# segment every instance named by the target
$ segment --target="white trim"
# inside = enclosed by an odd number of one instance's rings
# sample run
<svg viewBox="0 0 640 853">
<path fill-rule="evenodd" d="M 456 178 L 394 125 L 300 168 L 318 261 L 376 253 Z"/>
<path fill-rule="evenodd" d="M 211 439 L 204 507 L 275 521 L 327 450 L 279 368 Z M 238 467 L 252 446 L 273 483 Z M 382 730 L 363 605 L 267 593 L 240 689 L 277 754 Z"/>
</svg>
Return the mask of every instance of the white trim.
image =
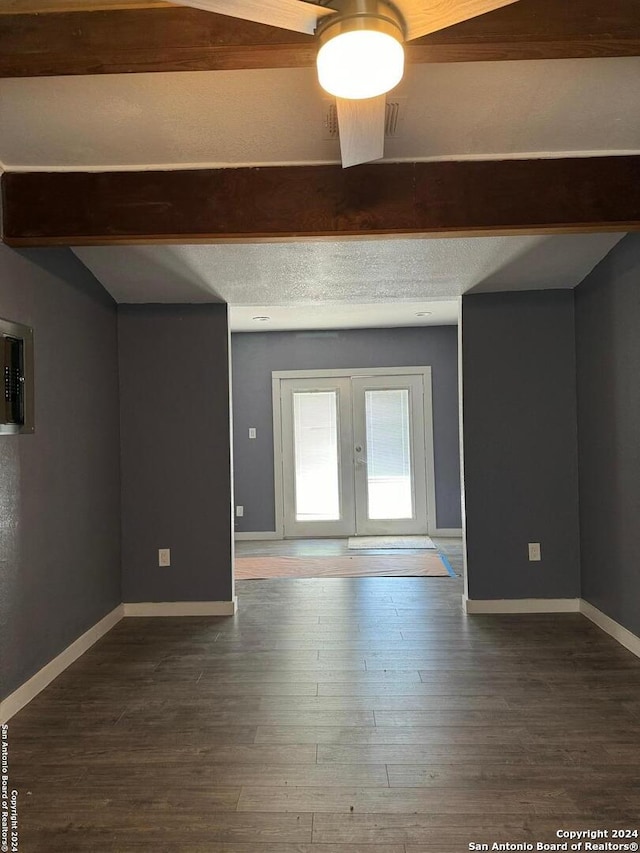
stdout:
<svg viewBox="0 0 640 853">
<path fill-rule="evenodd" d="M 282 535 L 275 531 L 244 531 L 242 532 L 235 532 L 234 537 L 236 541 L 256 541 L 279 540 L 283 539 Z"/>
<path fill-rule="evenodd" d="M 433 412 L 432 373 L 431 367 L 426 367 L 422 375 L 423 379 L 423 402 L 424 452 L 426 499 L 427 531 L 430 535 L 435 534 L 437 529 L 437 512 L 435 482 L 435 454 Z"/>
<path fill-rule="evenodd" d="M 284 536 L 284 496 L 282 434 L 282 419 L 280 397 L 280 377 L 272 372 L 272 409 L 273 431 L 274 497 L 275 531 L 283 540 Z"/>
<path fill-rule="evenodd" d="M 538 613 L 576 613 L 581 612 L 580 599 L 576 598 L 560 599 L 509 599 L 483 600 L 463 599 L 467 614 L 515 614 Z"/>
<path fill-rule="evenodd" d="M 237 600 L 235 596 L 231 601 L 159 602 L 142 602 L 124 603 L 124 617 L 160 617 L 183 616 L 223 616 L 236 614 L 237 606 Z"/>
<path fill-rule="evenodd" d="M 0 723 L 5 723 L 31 701 L 57 677 L 109 631 L 123 618 L 124 612 L 123 605 L 119 605 L 92 627 L 79 637 L 27 681 L 0 703 Z"/>
<path fill-rule="evenodd" d="M 157 616 L 233 615 L 236 611 L 237 602 L 235 596 L 232 601 L 200 602 L 131 603 L 118 606 L 76 640 L 0 703 L 0 723 L 4 724 L 30 702 L 56 678 L 118 623 L 124 617 Z M 640 638 L 611 618 L 583 599 L 550 599 L 470 600 L 463 597 L 463 607 L 468 614 L 531 613 L 548 613 L 579 612 L 635 655 L 640 657 Z"/>
<path fill-rule="evenodd" d="M 272 405 L 274 452 L 274 479 L 275 529 L 280 538 L 284 538 L 284 494 L 283 471 L 282 429 L 280 394 L 280 381 L 288 379 L 305 379 L 338 377 L 353 378 L 375 376 L 418 375 L 423 377 L 423 396 L 424 412 L 427 508 L 427 534 L 437 535 L 437 512 L 435 486 L 435 453 L 433 431 L 432 367 L 426 366 L 400 366 L 385 368 L 343 368 L 285 371 L 272 371 Z M 439 535 L 461 535 L 458 532 Z"/>
<path fill-rule="evenodd" d="M 355 470 L 352 401 L 352 380 L 349 376 L 298 377 L 278 380 L 282 429 L 281 437 L 282 451 L 282 467 L 284 538 L 297 538 L 342 537 L 352 535 L 356 528 L 355 507 Z M 333 396 L 335 408 L 335 421 L 337 445 L 337 478 L 339 485 L 339 513 L 337 519 L 311 521 L 298 519 L 296 513 L 296 496 L 298 487 L 295 470 L 295 401 L 297 392 L 325 392 Z M 276 436 L 275 443 L 279 443 Z"/>
<path fill-rule="evenodd" d="M 459 448 L 460 482 L 461 515 L 463 546 L 462 550 L 463 562 L 463 607 L 466 612 L 466 603 L 468 599 L 468 562 L 466 528 L 465 464 L 464 441 L 464 415 L 463 394 L 464 388 L 463 365 L 463 299 L 461 295 L 458 300 L 458 330 L 457 341 L 458 347 L 457 351 L 458 359 L 458 404 L 459 426 Z"/>
<path fill-rule="evenodd" d="M 491 614 L 562 613 L 581 613 L 598 627 L 635 655 L 640 658 L 640 638 L 635 634 L 585 600 L 581 599 L 550 599 L 476 600 L 467 599 L 463 595 L 463 608 L 467 614 Z"/>
<path fill-rule="evenodd" d="M 272 371 L 272 379 L 311 379 L 328 377 L 361 378 L 373 376 L 423 375 L 432 369 L 428 366 L 398 366 L 387 368 L 347 368 L 281 371 Z"/>
<path fill-rule="evenodd" d="M 432 504 L 428 483 L 434 483 L 433 439 L 431 403 L 431 368 L 426 366 L 421 374 L 404 374 L 401 367 L 391 376 L 353 377 L 351 381 L 353 415 L 354 445 L 367 447 L 366 402 L 366 391 L 402 389 L 407 392 L 409 425 L 408 436 L 410 444 L 410 465 L 412 472 L 410 487 L 413 517 L 402 519 L 369 519 L 367 476 L 363 467 L 354 464 L 353 468 L 355 480 L 356 498 L 356 536 L 403 535 L 426 535 L 435 527 L 435 508 Z"/>
<path fill-rule="evenodd" d="M 234 533 L 235 541 L 263 541 L 282 540 L 283 536 L 276 531 L 244 531 Z M 463 534 L 462 528 L 436 528 L 430 532 L 429 535 L 444 538 L 461 538 Z M 349 538 L 347 537 L 330 537 L 333 538 Z"/>
<path fill-rule="evenodd" d="M 580 612 L 587 618 L 635 655 L 640 657 L 640 638 L 585 600 L 581 598 L 580 603 Z"/>
<path fill-rule="evenodd" d="M 278 166 L 300 166 L 335 165 L 341 162 L 335 157 L 330 159 L 246 161 L 175 161 L 148 163 L 120 164 L 109 163 L 93 164 L 78 162 L 70 164 L 10 164 L 3 166 L 6 172 L 95 172 L 168 171 L 218 169 L 263 168 Z M 390 163 L 439 162 L 513 160 L 542 159 L 585 158 L 601 157 L 603 153 L 602 149 L 581 149 L 577 151 L 571 150 L 539 151 L 511 151 L 465 154 L 459 153 L 453 157 L 449 154 L 422 156 L 396 157 L 383 162 Z M 637 149 L 614 149 L 606 152 L 608 156 L 637 156 Z M 375 239 L 377 235 L 365 233 L 357 237 Z M 402 234 L 402 238 L 415 236 Z M 340 237 L 340 241 L 350 238 Z"/>
<path fill-rule="evenodd" d="M 235 584 L 235 521 L 234 516 L 235 496 L 234 443 L 233 400 L 232 359 L 231 332 L 229 305 L 226 304 L 225 317 L 227 333 L 227 357 L 229 432 L 229 472 L 230 498 L 229 509 L 230 547 L 231 597 L 233 601 L 236 597 Z"/>
</svg>

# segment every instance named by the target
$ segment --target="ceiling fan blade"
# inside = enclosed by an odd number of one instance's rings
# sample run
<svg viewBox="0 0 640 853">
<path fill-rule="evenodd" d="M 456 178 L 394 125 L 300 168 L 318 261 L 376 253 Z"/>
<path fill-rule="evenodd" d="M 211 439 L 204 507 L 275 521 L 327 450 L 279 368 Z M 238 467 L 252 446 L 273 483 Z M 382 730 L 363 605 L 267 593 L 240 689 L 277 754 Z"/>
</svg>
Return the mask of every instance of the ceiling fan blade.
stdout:
<svg viewBox="0 0 640 853">
<path fill-rule="evenodd" d="M 336 99 L 340 143 L 343 168 L 379 159 L 384 155 L 384 135 L 386 112 L 386 96 L 382 95 L 374 98 L 357 100 Z"/>
<path fill-rule="evenodd" d="M 426 35 L 511 4 L 519 0 L 397 0 L 396 4 L 400 11 L 405 22 L 407 40 L 413 39 Z"/>
<path fill-rule="evenodd" d="M 36 14 L 103 11 L 158 8 L 166 7 L 167 3 L 162 0 L 1 0 L 0 7 L 0 16 L 11 15 Z"/>
<path fill-rule="evenodd" d="M 172 0 L 173 3 L 264 24 L 298 32 L 313 34 L 319 20 L 326 15 L 335 14 L 335 10 L 314 4 L 305 0 Z"/>
</svg>

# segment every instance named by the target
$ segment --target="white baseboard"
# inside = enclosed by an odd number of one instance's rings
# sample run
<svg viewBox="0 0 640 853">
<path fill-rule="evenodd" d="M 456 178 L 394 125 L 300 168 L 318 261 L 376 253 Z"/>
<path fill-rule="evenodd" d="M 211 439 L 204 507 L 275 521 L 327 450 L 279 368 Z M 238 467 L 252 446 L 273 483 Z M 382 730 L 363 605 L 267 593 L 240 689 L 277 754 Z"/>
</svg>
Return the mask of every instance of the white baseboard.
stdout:
<svg viewBox="0 0 640 853">
<path fill-rule="evenodd" d="M 237 600 L 235 596 L 231 601 L 159 602 L 139 602 L 127 603 L 123 605 L 125 617 L 166 617 L 189 616 L 221 616 L 234 615 L 237 609 Z"/>
<path fill-rule="evenodd" d="M 27 681 L 0 703 L 0 723 L 5 723 L 31 701 L 59 675 L 120 621 L 124 616 L 123 605 L 119 605 L 87 631 Z"/>
<path fill-rule="evenodd" d="M 464 599 L 463 603 L 468 614 L 516 614 L 539 613 L 575 613 L 580 612 L 580 599 L 574 598 L 572 599 L 514 599 L 482 600 Z"/>
<path fill-rule="evenodd" d="M 4 724 L 31 701 L 58 676 L 119 622 L 123 617 L 148 616 L 210 616 L 233 615 L 237 608 L 237 598 L 230 601 L 195 602 L 126 603 L 119 605 L 69 646 L 5 699 L 0 702 L 0 724 Z"/>
<path fill-rule="evenodd" d="M 123 617 L 148 616 L 209 616 L 232 615 L 236 612 L 237 600 L 234 596 L 232 601 L 130 603 L 119 605 L 0 703 L 0 724 L 4 724 L 31 701 L 59 675 L 119 622 Z M 581 599 L 547 599 L 473 600 L 462 597 L 463 609 L 469 614 L 581 613 L 635 655 L 640 657 L 640 638 L 586 601 Z"/>
<path fill-rule="evenodd" d="M 283 536 L 275 531 L 252 531 L 248 532 L 234 532 L 234 539 L 237 541 L 257 541 L 282 540 Z M 458 538 L 462 537 L 462 528 L 436 528 L 428 532 L 428 535 L 446 538 L 450 537 L 454 537 Z"/>
<path fill-rule="evenodd" d="M 635 655 L 640 657 L 640 638 L 588 602 L 583 599 L 580 602 L 580 612 L 600 628 L 616 640 Z"/>
<path fill-rule="evenodd" d="M 492 614 L 561 613 L 574 613 L 579 612 L 635 655 L 640 657 L 640 638 L 629 630 L 583 599 L 525 599 L 503 600 L 473 600 L 462 597 L 462 605 L 467 614 Z"/>
<path fill-rule="evenodd" d="M 234 537 L 236 541 L 257 541 L 276 540 L 280 540 L 284 537 L 275 531 L 252 531 L 250 532 L 235 532 Z"/>
</svg>

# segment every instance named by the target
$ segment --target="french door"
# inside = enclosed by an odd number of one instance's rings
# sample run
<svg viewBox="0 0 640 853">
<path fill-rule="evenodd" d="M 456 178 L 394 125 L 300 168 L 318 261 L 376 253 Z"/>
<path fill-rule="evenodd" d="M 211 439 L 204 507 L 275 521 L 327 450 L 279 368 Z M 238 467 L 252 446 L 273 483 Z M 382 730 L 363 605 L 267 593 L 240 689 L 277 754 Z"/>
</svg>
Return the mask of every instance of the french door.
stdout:
<svg viewBox="0 0 640 853">
<path fill-rule="evenodd" d="M 423 373 L 384 375 L 360 373 L 350 376 L 317 376 L 279 379 L 284 536 L 289 537 L 372 535 L 426 533 L 428 529 L 425 441 L 424 377 Z"/>
</svg>

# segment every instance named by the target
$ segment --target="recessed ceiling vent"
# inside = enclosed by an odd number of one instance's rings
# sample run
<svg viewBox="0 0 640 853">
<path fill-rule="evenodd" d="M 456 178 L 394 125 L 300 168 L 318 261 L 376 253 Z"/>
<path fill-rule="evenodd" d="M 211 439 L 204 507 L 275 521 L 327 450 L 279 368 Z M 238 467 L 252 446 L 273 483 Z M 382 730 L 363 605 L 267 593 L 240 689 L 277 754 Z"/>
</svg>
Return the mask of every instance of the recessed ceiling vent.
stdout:
<svg viewBox="0 0 640 853">
<path fill-rule="evenodd" d="M 386 108 L 385 127 L 385 138 L 395 138 L 399 136 L 406 110 L 406 98 L 403 97 L 387 98 Z M 323 127 L 323 138 L 327 140 L 339 140 L 339 132 L 336 103 L 332 100 L 326 100 Z"/>
</svg>

